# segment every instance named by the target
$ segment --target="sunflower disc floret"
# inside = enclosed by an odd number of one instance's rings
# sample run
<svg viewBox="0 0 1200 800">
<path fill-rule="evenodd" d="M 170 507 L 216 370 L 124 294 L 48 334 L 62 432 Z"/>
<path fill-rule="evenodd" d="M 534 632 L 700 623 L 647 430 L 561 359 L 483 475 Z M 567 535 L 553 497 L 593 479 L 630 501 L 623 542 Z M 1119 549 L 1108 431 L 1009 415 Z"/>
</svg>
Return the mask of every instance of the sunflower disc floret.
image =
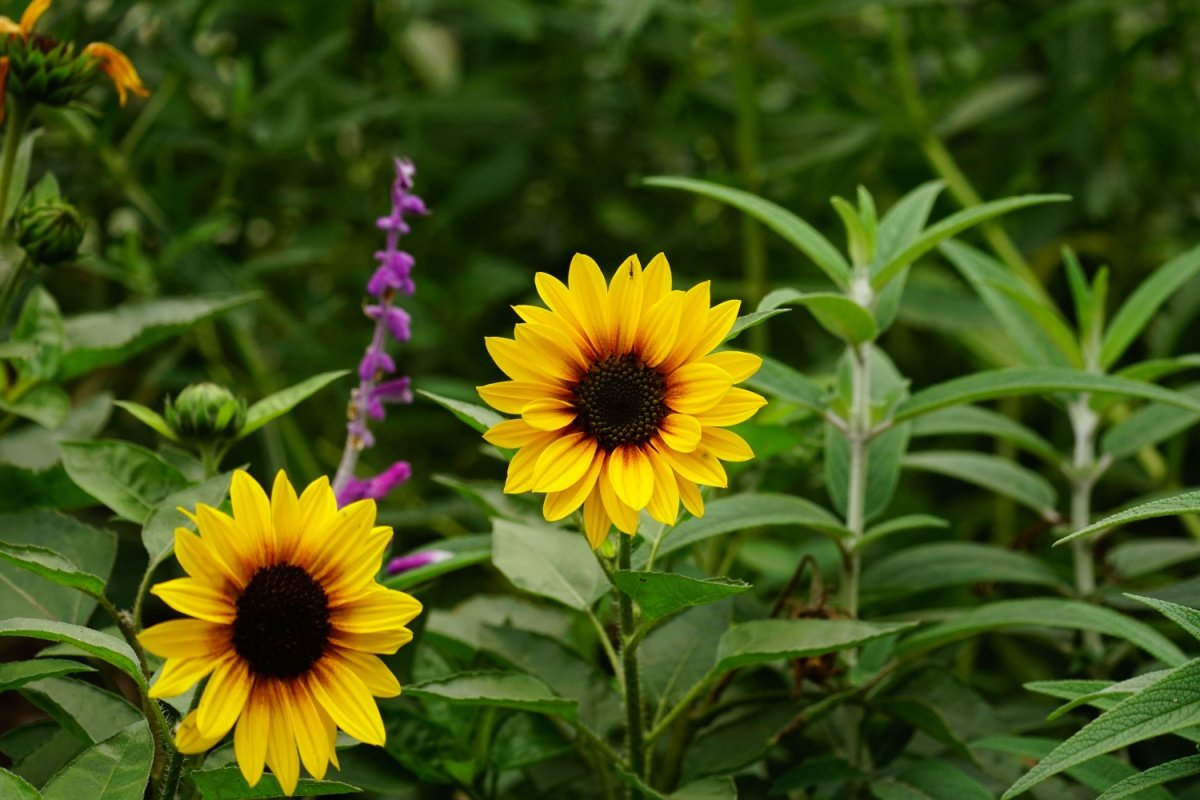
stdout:
<svg viewBox="0 0 1200 800">
<path fill-rule="evenodd" d="M 197 706 L 179 725 L 175 742 L 183 754 L 201 753 L 216 745 L 232 728 L 236 760 L 249 785 L 254 786 L 268 765 L 286 793 L 294 792 L 301 764 L 317 779 L 323 778 L 330 763 L 339 766 L 334 744 L 338 727 L 366 744 L 383 745 L 386 731 L 374 698 L 398 696 L 402 687 L 378 655 L 393 653 L 413 637 L 406 625 L 422 610 L 419 602 L 407 594 L 385 588 L 374 580 L 393 531 L 375 524 L 375 503 L 367 499 L 338 508 L 329 481 L 320 478 L 298 497 L 283 471 L 277 475 L 270 499 L 253 479 L 239 470 L 231 484 L 232 516 L 202 504 L 190 516 L 200 531 L 175 530 L 175 554 L 188 576 L 155 585 L 151 591 L 187 617 L 151 626 L 138 637 L 146 649 L 166 659 L 150 693 L 153 698 L 176 697 L 207 676 L 208 682 Z"/>
<path fill-rule="evenodd" d="M 754 374 L 763 362 L 755 355 L 729 350 L 714 352 L 728 335 L 738 315 L 738 300 L 711 306 L 709 281 L 685 291 L 673 289 L 668 260 L 660 253 L 643 269 L 636 256 L 627 259 L 607 282 L 594 260 L 578 254 L 571 263 L 567 285 L 545 272 L 536 275 L 536 288 L 547 307 L 516 306 L 520 319 L 512 339 L 488 338 L 488 351 L 509 380 L 478 387 L 482 399 L 500 412 L 520 416 L 493 426 L 484 436 L 491 444 L 518 450 L 510 463 L 505 492 L 545 492 L 544 516 L 553 522 L 583 507 L 583 527 L 591 545 L 598 548 L 614 524 L 623 533 L 634 534 L 641 509 L 663 524 L 675 524 L 680 500 L 695 517 L 704 514 L 699 486 L 724 487 L 728 481 L 721 461 L 745 461 L 754 455 L 745 440 L 725 428 L 747 420 L 766 403 L 763 397 L 734 385 Z"/>
</svg>

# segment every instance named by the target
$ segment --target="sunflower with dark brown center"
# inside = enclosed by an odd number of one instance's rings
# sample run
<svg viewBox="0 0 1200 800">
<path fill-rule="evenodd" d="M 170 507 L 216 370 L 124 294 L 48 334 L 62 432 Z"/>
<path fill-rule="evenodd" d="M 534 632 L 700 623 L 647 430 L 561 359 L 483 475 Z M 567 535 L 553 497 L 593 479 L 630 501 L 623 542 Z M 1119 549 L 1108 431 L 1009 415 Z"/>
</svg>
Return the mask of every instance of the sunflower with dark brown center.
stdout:
<svg viewBox="0 0 1200 800">
<path fill-rule="evenodd" d="M 422 610 L 419 602 L 407 594 L 382 587 L 374 581 L 393 531 L 375 525 L 375 504 L 369 499 L 338 508 L 328 480 L 315 481 L 298 497 L 282 471 L 277 476 L 270 500 L 254 480 L 239 470 L 231 483 L 232 517 L 202 504 L 192 516 L 200 535 L 181 527 L 175 531 L 175 555 L 189 576 L 158 584 L 151 591 L 188 618 L 153 625 L 138 637 L 146 649 L 167 659 L 150 691 L 152 697 L 174 697 L 208 676 L 199 704 L 181 723 L 175 737 L 182 753 L 200 753 L 212 747 L 234 728 L 234 751 L 241 771 L 252 787 L 261 777 L 265 762 L 289 795 L 297 785 L 300 762 L 318 780 L 337 759 L 334 744 L 338 727 L 363 742 L 382 746 L 386 734 L 374 697 L 398 696 L 401 686 L 377 654 L 394 652 L 413 637 L 405 626 Z"/>
<path fill-rule="evenodd" d="M 510 380 L 479 387 L 481 398 L 501 412 L 521 416 L 493 426 L 484 437 L 499 447 L 518 449 L 509 466 L 505 492 L 545 492 L 544 515 L 549 520 L 562 519 L 582 506 L 585 532 L 593 548 L 603 542 L 613 524 L 627 534 L 635 533 L 640 509 L 666 525 L 676 522 L 680 500 L 695 517 L 704 514 L 698 485 L 725 487 L 728 479 L 720 460 L 743 461 L 754 455 L 743 438 L 724 428 L 747 420 L 766 402 L 761 396 L 733 385 L 753 375 L 762 363 L 756 355 L 734 351 L 714 351 L 730 333 L 741 304 L 734 300 L 711 306 L 709 281 L 685 291 L 671 289 L 670 267 L 661 253 L 643 270 L 636 256 L 626 260 L 608 283 L 594 260 L 579 254 L 572 261 L 567 285 L 543 272 L 535 277 L 538 292 L 548 307 L 516 306 L 520 318 L 513 339 L 488 338 L 488 351 Z"/>
</svg>

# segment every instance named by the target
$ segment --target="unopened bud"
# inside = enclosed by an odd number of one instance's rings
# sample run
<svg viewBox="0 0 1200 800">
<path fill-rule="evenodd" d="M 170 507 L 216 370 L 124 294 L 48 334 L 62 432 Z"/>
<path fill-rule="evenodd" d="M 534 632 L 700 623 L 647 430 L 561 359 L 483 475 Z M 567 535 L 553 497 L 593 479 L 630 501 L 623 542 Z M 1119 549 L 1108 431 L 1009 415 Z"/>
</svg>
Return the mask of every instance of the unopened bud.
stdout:
<svg viewBox="0 0 1200 800">
<path fill-rule="evenodd" d="M 230 441 L 236 438 L 246 421 L 247 406 L 245 401 L 225 388 L 209 381 L 188 386 L 172 401 L 169 397 L 164 404 L 164 418 L 178 439 L 196 444 L 213 444 Z"/>
</svg>

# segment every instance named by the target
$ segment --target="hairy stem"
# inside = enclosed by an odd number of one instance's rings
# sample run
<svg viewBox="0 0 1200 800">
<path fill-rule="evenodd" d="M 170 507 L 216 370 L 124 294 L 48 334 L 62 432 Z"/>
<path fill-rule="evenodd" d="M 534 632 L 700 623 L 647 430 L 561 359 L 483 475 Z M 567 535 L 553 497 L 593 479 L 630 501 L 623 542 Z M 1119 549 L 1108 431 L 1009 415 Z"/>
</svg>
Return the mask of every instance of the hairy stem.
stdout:
<svg viewBox="0 0 1200 800">
<path fill-rule="evenodd" d="M 644 779 L 645 763 L 640 679 L 637 657 L 637 644 L 633 637 L 635 630 L 632 599 L 618 588 L 619 624 L 621 633 L 623 685 L 626 714 L 626 753 L 630 771 L 640 779 Z M 621 534 L 619 538 L 618 569 L 629 570 L 631 566 L 632 537 Z M 638 800 L 643 796 L 640 791 L 630 788 L 630 800 Z"/>
<path fill-rule="evenodd" d="M 14 173 L 14 169 L 23 134 L 32 109 L 23 101 L 14 97 L 10 102 L 2 156 L 0 156 L 0 222 L 4 221 L 8 212 L 8 198 Z"/>
<path fill-rule="evenodd" d="M 1071 497 L 1070 522 L 1072 531 L 1080 530 L 1090 524 L 1091 508 L 1091 494 L 1098 472 L 1095 454 L 1095 436 L 1099 417 L 1090 407 L 1088 394 L 1084 394 L 1068 408 L 1074 436 L 1074 449 L 1071 474 Z M 1096 586 L 1094 554 L 1091 539 L 1081 538 L 1072 541 L 1076 595 L 1085 600 L 1094 593 Z M 1082 635 L 1086 650 L 1093 656 L 1099 656 L 1103 650 L 1100 635 L 1094 631 L 1087 631 Z"/>
<path fill-rule="evenodd" d="M 846 435 L 850 445 L 850 461 L 847 497 L 846 525 L 853 535 L 843 551 L 842 604 L 849 616 L 856 619 L 858 613 L 859 578 L 861 570 L 861 556 L 857 544 L 865 530 L 866 487 L 868 464 L 868 448 L 871 431 L 870 404 L 870 370 L 867 351 L 861 347 L 851 349 L 852 361 L 852 402 Z"/>
</svg>

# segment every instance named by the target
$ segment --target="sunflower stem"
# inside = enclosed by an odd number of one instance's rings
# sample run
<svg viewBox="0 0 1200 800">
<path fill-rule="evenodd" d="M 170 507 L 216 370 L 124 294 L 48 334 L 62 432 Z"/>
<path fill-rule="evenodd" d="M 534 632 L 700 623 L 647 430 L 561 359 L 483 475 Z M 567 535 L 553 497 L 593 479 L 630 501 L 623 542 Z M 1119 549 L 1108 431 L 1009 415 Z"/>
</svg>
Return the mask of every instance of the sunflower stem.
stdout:
<svg viewBox="0 0 1200 800">
<path fill-rule="evenodd" d="M 3 154 L 0 158 L 0 225 L 7 220 L 8 206 L 8 197 L 12 181 L 17 156 L 21 142 L 32 108 L 21 99 L 14 97 L 11 100 L 3 148 Z"/>
<path fill-rule="evenodd" d="M 634 638 L 635 629 L 632 599 L 618 588 L 617 593 L 619 608 L 619 627 L 621 635 L 621 652 L 623 668 L 623 684 L 626 713 L 626 736 L 628 768 L 640 780 L 644 779 L 645 765 L 640 680 L 637 657 L 637 642 Z M 618 569 L 628 571 L 631 567 L 632 537 L 621 533 L 619 537 Z M 632 800 L 639 800 L 644 796 L 640 790 L 630 787 L 629 796 Z"/>
</svg>

